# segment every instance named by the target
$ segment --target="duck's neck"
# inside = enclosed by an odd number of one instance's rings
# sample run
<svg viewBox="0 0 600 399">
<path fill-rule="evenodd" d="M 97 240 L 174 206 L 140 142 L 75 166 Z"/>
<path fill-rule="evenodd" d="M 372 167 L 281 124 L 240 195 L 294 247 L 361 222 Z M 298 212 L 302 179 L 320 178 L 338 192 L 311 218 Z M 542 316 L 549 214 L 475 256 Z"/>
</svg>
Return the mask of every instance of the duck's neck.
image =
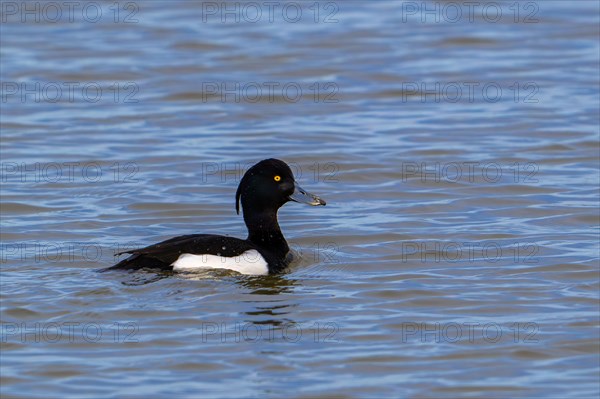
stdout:
<svg viewBox="0 0 600 399">
<path fill-rule="evenodd" d="M 270 210 L 259 212 L 244 212 L 244 220 L 249 232 L 248 240 L 260 247 L 275 254 L 278 257 L 284 258 L 289 251 L 287 243 L 281 231 L 278 223 L 276 210 Z"/>
</svg>

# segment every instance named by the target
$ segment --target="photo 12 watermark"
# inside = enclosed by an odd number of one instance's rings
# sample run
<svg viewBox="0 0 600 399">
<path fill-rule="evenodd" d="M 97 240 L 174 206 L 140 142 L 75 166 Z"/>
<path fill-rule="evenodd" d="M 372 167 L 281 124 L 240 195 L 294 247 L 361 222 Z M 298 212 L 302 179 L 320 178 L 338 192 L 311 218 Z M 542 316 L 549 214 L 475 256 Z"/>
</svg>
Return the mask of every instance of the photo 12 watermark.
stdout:
<svg viewBox="0 0 600 399">
<path fill-rule="evenodd" d="M 417 180 L 423 183 L 439 182 L 452 183 L 497 183 L 501 182 L 512 183 L 538 183 L 539 164 L 532 162 L 523 162 L 501 163 L 493 161 L 486 162 L 476 161 L 427 162 L 407 161 L 400 162 L 401 181 L 406 182 L 410 180 Z"/>
<path fill-rule="evenodd" d="M 201 1 L 202 23 L 242 24 L 271 23 L 288 23 L 292 24 L 301 23 L 330 24 L 338 23 L 340 7 L 337 2 L 328 1 L 324 2 L 312 1 L 240 1 L 233 2 L 225 1 L 216 2 L 211 1 Z"/>
<path fill-rule="evenodd" d="M 404 241 L 400 245 L 401 262 L 442 263 L 457 263 L 461 262 L 476 263 L 498 263 L 507 262 L 511 264 L 536 264 L 540 261 L 538 256 L 540 251 L 539 245 L 533 242 L 507 242 L 485 241 L 477 242 L 455 241 Z"/>
<path fill-rule="evenodd" d="M 139 102 L 137 95 L 139 92 L 139 86 L 134 82 L 116 82 L 108 83 L 70 81 L 66 82 L 41 82 L 37 81 L 29 82 L 25 82 L 3 81 L 0 86 L 0 100 L 2 104 L 19 103 L 90 103 L 94 104 L 101 103 L 113 103 L 134 104 Z"/>
<path fill-rule="evenodd" d="M 135 176 L 139 173 L 139 166 L 134 162 L 114 162 L 109 165 L 97 162 L 36 162 L 32 163 L 18 162 L 0 162 L 0 182 L 5 183 L 11 182 L 22 183 L 95 183 L 101 182 L 124 183 L 138 183 L 139 179 Z"/>
<path fill-rule="evenodd" d="M 539 23 L 538 15 L 540 10 L 539 2 L 533 1 L 420 1 L 403 1 L 398 7 L 402 23 L 409 23 L 438 24 L 443 23 L 447 24 L 470 23 L 517 23 L 528 24 Z"/>
<path fill-rule="evenodd" d="M 88 23 L 95 24 L 105 22 L 120 24 L 135 24 L 139 23 L 138 15 L 140 11 L 139 3 L 131 1 L 124 2 L 106 1 L 32 1 L 4 1 L 0 2 L 1 23 L 42 23 L 46 24 L 59 23 Z"/>
<path fill-rule="evenodd" d="M 256 162 L 202 162 L 197 169 L 200 182 L 205 183 L 234 183 L 238 185 L 244 175 Z M 334 162 L 314 162 L 311 164 L 302 164 L 294 162 L 287 162 L 290 168 L 296 181 L 309 184 L 314 183 L 323 183 L 334 184 L 340 182 L 340 167 L 338 163 Z"/>
<path fill-rule="evenodd" d="M 102 342 L 125 343 L 135 343 L 139 342 L 138 334 L 139 332 L 139 325 L 135 322 L 114 322 L 109 324 L 105 324 L 94 322 L 81 322 L 70 321 L 66 322 L 0 322 L 0 342 L 5 343 L 73 343 L 78 342 L 95 343 Z"/>
<path fill-rule="evenodd" d="M 255 82 L 218 82 L 201 82 L 201 97 L 203 103 L 214 101 L 225 103 L 290 103 L 294 104 L 302 101 L 306 101 L 316 103 L 337 103 L 340 101 L 338 97 L 339 88 L 336 82 L 279 82 L 273 81 Z"/>
<path fill-rule="evenodd" d="M 514 343 L 534 344 L 539 342 L 537 335 L 539 332 L 539 325 L 534 322 L 514 322 L 508 325 L 491 322 L 447 322 L 443 323 L 437 322 L 403 322 L 400 326 L 400 339 L 402 343 L 420 342 L 421 343 L 450 343 L 465 342 L 472 343 L 481 342 L 494 344 L 504 340 L 512 341 Z"/>
<path fill-rule="evenodd" d="M 201 322 L 198 331 L 200 337 L 199 341 L 203 343 L 237 343 L 241 342 L 282 341 L 293 343 L 303 342 L 324 343 L 336 343 L 340 341 L 339 333 L 340 329 L 338 324 L 334 322 L 295 323 L 289 322 L 276 325 L 245 322 Z"/>
<path fill-rule="evenodd" d="M 510 83 L 468 81 L 458 82 L 423 82 L 414 81 L 410 82 L 402 82 L 400 87 L 401 91 L 400 97 L 402 103 L 414 102 L 429 103 L 477 103 L 481 102 L 490 103 L 498 103 L 502 101 L 508 101 L 516 103 L 531 104 L 536 104 L 540 102 L 539 97 L 540 88 L 538 84 L 532 81 L 524 82 L 515 81 Z"/>
<path fill-rule="evenodd" d="M 49 242 L 27 241 L 26 242 L 0 243 L 0 263 L 6 263 L 10 261 L 14 261 L 36 263 L 78 263 L 82 262 L 91 263 L 108 264 L 115 263 L 118 259 L 116 254 L 144 247 L 148 244 L 130 242 L 122 244 L 117 242 L 112 245 L 101 244 L 90 242 Z"/>
</svg>

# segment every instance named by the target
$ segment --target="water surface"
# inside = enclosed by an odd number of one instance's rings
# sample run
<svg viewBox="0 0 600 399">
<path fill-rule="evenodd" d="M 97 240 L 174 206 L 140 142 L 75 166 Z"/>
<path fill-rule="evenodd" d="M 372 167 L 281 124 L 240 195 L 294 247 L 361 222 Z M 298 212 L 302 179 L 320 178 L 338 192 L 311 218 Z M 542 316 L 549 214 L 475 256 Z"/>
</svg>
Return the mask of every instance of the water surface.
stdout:
<svg viewBox="0 0 600 399">
<path fill-rule="evenodd" d="M 1 29 L 2 141 L 1 389 L 3 397 L 327 397 L 597 397 L 599 391 L 599 99 L 599 9 L 597 1 L 493 2 L 504 14 L 495 22 L 492 7 L 456 18 L 447 2 L 425 2 L 434 14 L 424 13 L 421 2 L 296 2 L 303 15 L 296 23 L 292 7 L 270 19 L 263 3 L 259 20 L 233 3 L 152 2 L 96 3 L 103 13 L 96 23 L 92 9 L 77 8 L 71 22 L 65 9 L 56 23 L 51 8 L 21 20 L 23 9 L 3 9 Z M 328 200 L 324 209 L 288 204 L 278 214 L 290 246 L 303 257 L 281 276 L 256 277 L 214 272 L 206 274 L 97 273 L 115 262 L 114 252 L 183 234 L 210 232 L 245 237 L 246 230 L 234 207 L 234 193 L 247 166 L 270 156 L 289 162 L 302 186 Z"/>
</svg>

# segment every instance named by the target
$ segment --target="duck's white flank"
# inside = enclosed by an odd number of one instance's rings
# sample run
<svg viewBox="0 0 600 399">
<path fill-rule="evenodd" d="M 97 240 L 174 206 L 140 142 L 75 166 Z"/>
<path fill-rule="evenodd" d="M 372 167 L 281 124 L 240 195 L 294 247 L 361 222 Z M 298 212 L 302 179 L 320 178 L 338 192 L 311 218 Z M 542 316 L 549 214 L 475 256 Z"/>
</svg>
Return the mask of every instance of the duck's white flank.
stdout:
<svg viewBox="0 0 600 399">
<path fill-rule="evenodd" d="M 199 255 L 183 253 L 172 265 L 174 271 L 180 270 L 207 269 L 224 269 L 233 270 L 245 275 L 264 275 L 268 274 L 268 266 L 265 260 L 257 250 L 249 250 L 237 256 L 233 257 L 228 257 L 206 254 Z"/>
</svg>

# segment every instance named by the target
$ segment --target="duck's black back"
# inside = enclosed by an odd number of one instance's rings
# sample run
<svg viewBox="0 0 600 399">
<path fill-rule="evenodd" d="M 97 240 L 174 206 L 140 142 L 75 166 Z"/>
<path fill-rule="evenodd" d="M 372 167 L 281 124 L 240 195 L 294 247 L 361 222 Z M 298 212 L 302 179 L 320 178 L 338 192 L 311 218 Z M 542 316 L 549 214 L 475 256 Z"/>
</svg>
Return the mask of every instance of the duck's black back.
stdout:
<svg viewBox="0 0 600 399">
<path fill-rule="evenodd" d="M 202 234 L 191 234 L 172 238 L 144 248 L 121 252 L 133 255 L 123 260 L 115 265 L 104 270 L 126 269 L 157 268 L 164 270 L 172 270 L 172 264 L 183 254 L 202 255 L 211 255 L 227 257 L 233 257 L 238 256 L 249 250 L 258 250 L 268 262 L 269 255 L 248 241 L 226 236 Z"/>
</svg>

